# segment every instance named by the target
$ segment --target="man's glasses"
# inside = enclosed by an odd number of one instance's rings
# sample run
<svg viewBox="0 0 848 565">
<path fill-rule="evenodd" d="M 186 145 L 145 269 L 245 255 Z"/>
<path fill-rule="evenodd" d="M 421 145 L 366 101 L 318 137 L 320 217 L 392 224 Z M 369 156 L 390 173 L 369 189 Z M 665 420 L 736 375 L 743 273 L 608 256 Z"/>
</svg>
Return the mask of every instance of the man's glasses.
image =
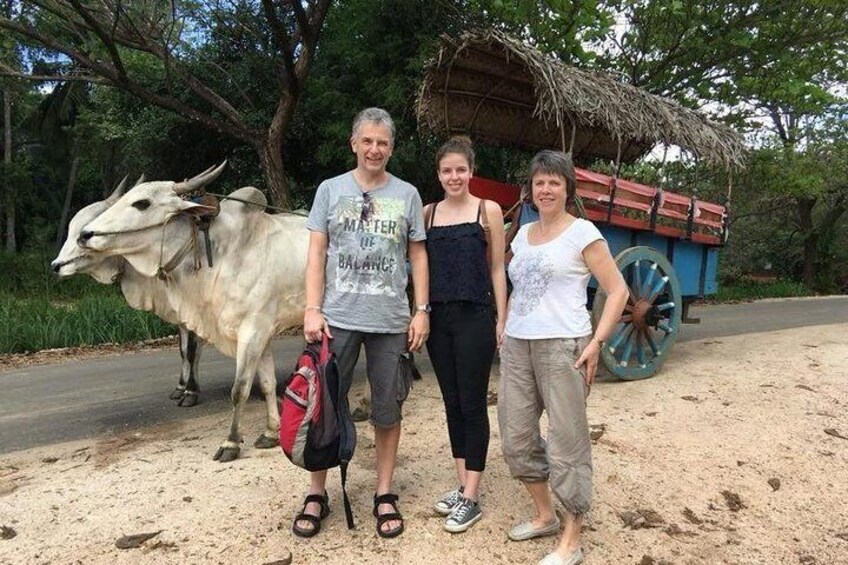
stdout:
<svg viewBox="0 0 848 565">
<path fill-rule="evenodd" d="M 363 199 L 363 203 L 360 216 L 360 220 L 365 222 L 370 221 L 372 216 L 374 212 L 374 205 L 373 200 L 369 192 L 363 192 L 362 195 Z"/>
</svg>

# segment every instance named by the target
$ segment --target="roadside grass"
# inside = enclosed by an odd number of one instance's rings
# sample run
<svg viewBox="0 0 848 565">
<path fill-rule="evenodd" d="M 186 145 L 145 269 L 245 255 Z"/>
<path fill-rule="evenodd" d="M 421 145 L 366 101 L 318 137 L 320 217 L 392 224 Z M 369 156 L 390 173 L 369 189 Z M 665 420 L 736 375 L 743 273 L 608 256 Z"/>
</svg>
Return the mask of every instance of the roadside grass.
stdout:
<svg viewBox="0 0 848 565">
<path fill-rule="evenodd" d="M 171 335 L 177 332 L 176 327 L 166 323 L 151 313 L 138 311 L 128 306 L 116 285 L 102 285 L 87 276 L 76 276 L 61 281 L 50 272 L 49 262 L 55 254 L 49 251 L 33 251 L 18 255 L 0 254 L 0 354 L 31 352 L 46 349 L 106 343 L 129 343 Z"/>
<path fill-rule="evenodd" d="M 130 343 L 175 334 L 176 328 L 147 312 L 138 311 L 129 307 L 120 294 L 113 292 L 97 295 L 93 293 L 74 301 L 54 302 L 41 298 L 16 298 L 5 293 L 0 294 L 0 354 L 29 352 L 47 349 L 106 343 Z"/>
<path fill-rule="evenodd" d="M 780 298 L 810 296 L 817 294 L 800 282 L 783 280 L 767 281 L 758 281 L 753 280 L 737 282 L 725 285 L 719 285 L 718 293 L 707 300 L 715 303 L 739 301 L 754 300 L 768 298 Z"/>
</svg>

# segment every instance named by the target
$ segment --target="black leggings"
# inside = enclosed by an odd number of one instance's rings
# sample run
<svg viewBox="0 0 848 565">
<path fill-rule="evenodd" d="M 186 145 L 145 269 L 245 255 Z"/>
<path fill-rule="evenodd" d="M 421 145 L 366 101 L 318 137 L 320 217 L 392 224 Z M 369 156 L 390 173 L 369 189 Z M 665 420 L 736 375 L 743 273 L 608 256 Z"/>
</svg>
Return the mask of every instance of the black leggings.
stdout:
<svg viewBox="0 0 848 565">
<path fill-rule="evenodd" d="M 491 365 L 496 347 L 494 309 L 490 306 L 467 302 L 434 303 L 431 314 L 430 335 L 427 341 L 428 352 L 439 383 L 445 406 L 448 430 L 453 458 L 465 459 L 466 470 L 482 472 L 485 467 L 490 431 L 487 408 L 487 396 Z"/>
</svg>

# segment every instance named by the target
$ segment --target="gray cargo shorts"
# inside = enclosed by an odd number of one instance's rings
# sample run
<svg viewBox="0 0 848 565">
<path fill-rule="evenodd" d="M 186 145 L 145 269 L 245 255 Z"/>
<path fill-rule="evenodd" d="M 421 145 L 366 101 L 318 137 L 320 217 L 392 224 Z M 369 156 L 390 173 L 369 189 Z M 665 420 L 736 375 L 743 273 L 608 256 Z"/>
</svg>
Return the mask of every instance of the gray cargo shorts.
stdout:
<svg viewBox="0 0 848 565">
<path fill-rule="evenodd" d="M 348 394 L 352 381 L 353 374 L 363 343 L 365 347 L 366 371 L 371 393 L 371 415 L 370 422 L 376 427 L 389 428 L 399 425 L 402 419 L 402 406 L 407 397 L 412 385 L 412 376 L 411 363 L 407 346 L 407 333 L 373 333 L 342 329 L 330 326 L 330 331 L 334 339 L 329 343 L 336 356 L 342 382 L 344 393 Z"/>
</svg>

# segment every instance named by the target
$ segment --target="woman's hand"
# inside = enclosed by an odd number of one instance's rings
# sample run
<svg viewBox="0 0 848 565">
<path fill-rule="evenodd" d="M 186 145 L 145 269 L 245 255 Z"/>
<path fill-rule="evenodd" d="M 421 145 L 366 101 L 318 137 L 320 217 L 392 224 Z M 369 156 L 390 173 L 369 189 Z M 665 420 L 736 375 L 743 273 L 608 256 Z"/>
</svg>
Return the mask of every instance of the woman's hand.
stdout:
<svg viewBox="0 0 848 565">
<path fill-rule="evenodd" d="M 599 361 L 600 351 L 600 344 L 593 337 L 583 349 L 574 366 L 575 369 L 579 370 L 585 365 L 583 373 L 584 381 L 590 391 L 595 378 Z"/>
<path fill-rule="evenodd" d="M 322 333 L 327 335 L 328 338 L 333 339 L 325 318 L 320 310 L 311 309 L 307 309 L 304 315 L 304 337 L 308 344 L 322 340 Z"/>
<path fill-rule="evenodd" d="M 505 321 L 498 320 L 495 331 L 496 333 L 496 338 L 497 348 L 499 351 L 503 343 L 505 328 Z"/>
</svg>

